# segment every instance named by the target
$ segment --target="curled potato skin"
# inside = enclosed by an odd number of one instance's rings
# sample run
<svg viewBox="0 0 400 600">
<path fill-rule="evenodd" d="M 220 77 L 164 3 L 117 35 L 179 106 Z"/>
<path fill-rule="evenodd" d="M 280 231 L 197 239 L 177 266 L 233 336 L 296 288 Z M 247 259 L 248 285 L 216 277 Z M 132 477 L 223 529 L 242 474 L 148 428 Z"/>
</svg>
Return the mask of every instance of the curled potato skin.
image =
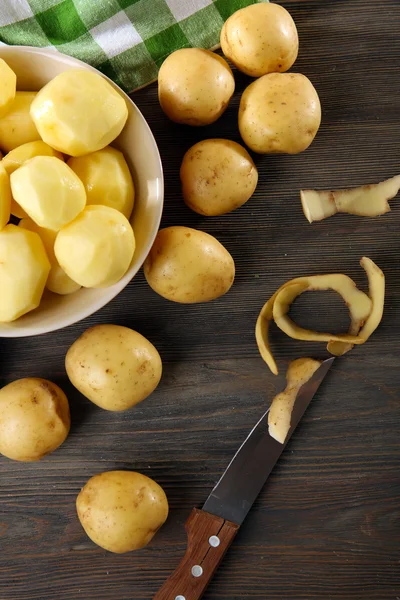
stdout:
<svg viewBox="0 0 400 600">
<path fill-rule="evenodd" d="M 360 262 L 361 265 L 367 274 L 369 286 L 369 293 L 373 306 L 371 312 L 360 331 L 359 335 L 362 339 L 364 344 L 368 339 L 376 329 L 380 323 L 383 315 L 385 295 L 385 277 L 382 271 L 372 260 L 367 257 L 363 257 Z"/>
<path fill-rule="evenodd" d="M 333 349 L 338 352 L 348 351 L 355 344 L 364 344 L 363 338 L 358 334 L 361 326 L 368 318 L 373 310 L 373 303 L 367 295 L 356 287 L 355 281 L 343 274 L 326 275 L 295 278 L 285 283 L 275 293 L 264 305 L 258 317 L 256 325 L 256 339 L 259 351 L 261 355 L 273 374 L 278 374 L 278 368 L 270 347 L 268 336 L 271 321 L 275 320 L 277 325 L 288 335 L 296 339 L 323 341 L 328 341 L 328 350 Z M 291 301 L 302 292 L 309 290 L 326 290 L 332 289 L 341 295 L 349 308 L 351 319 L 351 326 L 348 334 L 337 336 L 327 333 L 313 332 L 300 328 L 287 317 L 287 312 Z M 275 307 L 277 299 L 288 287 L 292 288 L 286 299 L 283 296 Z"/>
</svg>

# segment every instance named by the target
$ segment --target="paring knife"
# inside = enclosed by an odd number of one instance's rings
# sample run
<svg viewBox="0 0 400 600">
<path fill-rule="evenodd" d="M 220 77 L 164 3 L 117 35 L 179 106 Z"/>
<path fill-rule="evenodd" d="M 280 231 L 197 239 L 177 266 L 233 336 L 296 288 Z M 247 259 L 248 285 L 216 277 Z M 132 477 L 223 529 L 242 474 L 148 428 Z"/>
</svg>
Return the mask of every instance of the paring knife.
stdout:
<svg viewBox="0 0 400 600">
<path fill-rule="evenodd" d="M 291 418 L 291 426 L 284 444 L 280 444 L 268 434 L 268 410 L 254 427 L 233 458 L 226 470 L 206 501 L 202 510 L 194 508 L 185 525 L 188 538 L 187 552 L 178 567 L 154 597 L 153 600 L 199 600 L 203 595 L 210 581 L 237 532 L 281 454 L 286 444 L 334 361 L 334 357 L 324 361 L 314 375 L 298 392 Z"/>
</svg>

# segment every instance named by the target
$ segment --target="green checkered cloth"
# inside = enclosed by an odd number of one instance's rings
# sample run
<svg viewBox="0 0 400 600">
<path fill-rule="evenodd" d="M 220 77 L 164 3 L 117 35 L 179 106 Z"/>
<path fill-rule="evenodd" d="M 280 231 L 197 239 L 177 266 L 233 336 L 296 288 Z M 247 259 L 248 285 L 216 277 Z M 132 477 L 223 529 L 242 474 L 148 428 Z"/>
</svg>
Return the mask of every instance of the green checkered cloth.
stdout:
<svg viewBox="0 0 400 600">
<path fill-rule="evenodd" d="M 163 61 L 171 52 L 183 47 L 198 47 L 214 49 L 219 45 L 220 30 L 225 20 L 235 11 L 254 2 L 267 0 L 0 0 L 0 43 L 55 48 L 61 52 L 80 59 L 97 68 L 116 82 L 120 87 L 129 92 L 144 86 L 157 78 L 158 69 Z"/>
</svg>

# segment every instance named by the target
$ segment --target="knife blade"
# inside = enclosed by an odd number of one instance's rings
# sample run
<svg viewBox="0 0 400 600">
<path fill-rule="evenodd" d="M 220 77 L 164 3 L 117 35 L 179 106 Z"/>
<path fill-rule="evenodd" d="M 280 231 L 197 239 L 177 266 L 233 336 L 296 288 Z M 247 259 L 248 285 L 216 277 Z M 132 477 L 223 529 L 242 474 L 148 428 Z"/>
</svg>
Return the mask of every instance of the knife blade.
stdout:
<svg viewBox="0 0 400 600">
<path fill-rule="evenodd" d="M 291 426 L 284 444 L 278 442 L 268 434 L 268 409 L 249 434 L 232 459 L 225 471 L 207 499 L 202 510 L 194 508 L 185 525 L 188 538 L 187 552 L 179 565 L 152 600 L 199 600 L 205 592 L 207 586 L 245 518 L 311 401 L 336 358 L 333 357 L 324 361 L 307 383 L 302 386 L 298 392 L 291 417 Z"/>
<path fill-rule="evenodd" d="M 268 432 L 268 420 L 269 408 L 252 430 L 235 455 L 203 506 L 203 510 L 239 525 L 242 523 L 290 438 L 325 376 L 333 363 L 334 357 L 323 362 L 314 375 L 298 392 L 291 417 L 291 426 L 284 444 L 280 443 L 270 436 Z"/>
</svg>

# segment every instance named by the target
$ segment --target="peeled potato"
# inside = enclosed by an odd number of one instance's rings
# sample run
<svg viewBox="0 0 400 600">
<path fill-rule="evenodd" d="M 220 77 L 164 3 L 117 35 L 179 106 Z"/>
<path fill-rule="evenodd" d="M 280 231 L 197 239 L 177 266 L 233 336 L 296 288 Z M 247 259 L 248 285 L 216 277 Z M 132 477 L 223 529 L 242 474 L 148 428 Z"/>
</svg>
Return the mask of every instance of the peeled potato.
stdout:
<svg viewBox="0 0 400 600">
<path fill-rule="evenodd" d="M 123 553 L 142 548 L 147 545 L 167 518 L 169 508 L 166 496 L 162 488 L 153 480 L 139 473 L 130 471 L 111 471 L 96 475 L 87 482 L 77 497 L 76 506 L 79 519 L 86 533 L 93 542 L 110 552 Z"/>
<path fill-rule="evenodd" d="M 0 233 L 0 322 L 9 322 L 36 308 L 40 302 L 50 269 L 50 264 L 43 244 L 38 234 L 8 223 Z"/>
<path fill-rule="evenodd" d="M 239 116 L 239 129 L 243 140 L 250 149 L 258 153 L 279 153 L 296 154 L 305 150 L 312 142 L 319 128 L 321 120 L 321 107 L 317 92 L 308 78 L 301 74 L 295 73 L 270 73 L 252 82 L 245 90 L 240 101 Z"/>
<path fill-rule="evenodd" d="M 158 76 L 158 89 L 159 101 L 162 109 L 171 120 L 180 123 L 197 126 L 211 124 L 219 118 L 227 107 L 235 87 L 235 81 L 231 70 L 224 58 L 208 50 L 196 48 L 182 48 L 169 55 L 161 66 Z"/>
<path fill-rule="evenodd" d="M 105 78 L 96 73 L 81 69 L 72 69 L 59 74 L 40 90 L 31 106 L 31 116 L 43 140 L 52 147 L 71 156 L 79 156 L 100 150 L 112 142 L 121 132 L 126 122 L 128 115 L 128 110 L 124 99 Z"/>
<path fill-rule="evenodd" d="M 79 290 L 81 286 L 71 279 L 63 270 L 58 263 L 54 251 L 54 246 L 57 235 L 55 231 L 38 226 L 33 220 L 28 217 L 20 220 L 18 226 L 28 230 L 36 232 L 40 236 L 46 251 L 51 267 L 46 284 L 46 288 L 54 293 L 62 295 L 67 295 Z"/>
<path fill-rule="evenodd" d="M 1 83 L 0 94 L 0 117 L 6 114 L 10 109 L 15 98 L 16 92 L 16 75 L 3 59 L 0 59 L 0 79 Z"/>
<path fill-rule="evenodd" d="M 25 218 L 29 218 L 28 214 L 23 210 L 15 200 L 13 197 L 11 200 L 11 214 L 19 219 Z"/>
<path fill-rule="evenodd" d="M 198 142 L 185 153 L 180 170 L 183 197 L 185 202 L 191 209 L 200 214 L 210 216 L 225 214 L 243 205 L 252 195 L 256 187 L 258 179 L 257 169 L 252 159 L 245 148 L 234 141 L 222 139 L 209 139 Z"/>
<path fill-rule="evenodd" d="M 144 264 L 144 273 L 147 281 L 154 291 L 169 300 L 181 303 L 194 303 L 211 301 L 225 294 L 233 284 L 235 273 L 235 266 L 232 256 L 216 238 L 204 232 L 187 227 L 175 226 L 163 229 L 159 231 L 153 246 Z"/>
<path fill-rule="evenodd" d="M 50 156 L 36 156 L 25 163 L 11 174 L 11 186 L 14 199 L 39 226 L 57 231 L 70 222 L 82 211 L 86 204 L 86 194 L 83 184 L 71 168 L 58 158 Z"/>
<path fill-rule="evenodd" d="M 53 156 L 59 158 L 60 160 L 64 160 L 63 155 L 49 146 L 49 145 L 39 139 L 38 141 L 29 142 L 11 150 L 3 159 L 1 164 L 2 164 L 8 173 L 10 175 L 26 161 L 36 156 Z"/>
<path fill-rule="evenodd" d="M 0 390 L 0 453 L 14 460 L 23 461 L 37 461 L 56 449 L 65 441 L 70 429 L 70 414 L 68 401 L 63 391 L 55 384 L 47 380 L 36 378 L 23 378 L 15 381 L 7 385 Z"/>
<path fill-rule="evenodd" d="M 14 99 L 9 110 L 0 120 L 0 146 L 3 151 L 8 152 L 21 145 L 33 141 L 40 140 L 40 136 L 32 119 L 30 113 L 30 108 L 33 101 L 37 94 L 36 92 L 21 92 L 17 91 Z"/>
<path fill-rule="evenodd" d="M 293 64 L 297 58 L 299 42 L 296 26 L 291 16 L 286 9 L 275 3 L 262 3 L 254 4 L 237 11 L 227 19 L 222 29 L 220 40 L 223 53 L 239 70 L 253 77 L 259 77 L 271 72 L 283 72 L 288 70 Z"/>
<path fill-rule="evenodd" d="M 105 324 L 92 327 L 83 333 L 72 345 L 67 352 L 65 364 L 69 379 L 80 392 L 93 402 L 105 410 L 116 411 L 126 410 L 141 402 L 153 392 L 160 381 L 162 370 L 162 363 L 158 352 L 151 342 L 139 333 L 129 328 L 117 325 Z"/>
<path fill-rule="evenodd" d="M 75 281 L 85 287 L 106 287 L 118 282 L 129 268 L 135 249 L 135 239 L 131 225 L 124 215 L 115 209 L 106 206 L 90 205 L 85 208 L 77 218 L 59 232 L 55 244 L 55 255 L 62 269 Z"/>
<path fill-rule="evenodd" d="M 2 230 L 8 222 L 10 218 L 11 204 L 12 197 L 9 176 L 4 167 L 0 162 L 0 230 Z"/>
<path fill-rule="evenodd" d="M 132 177 L 122 152 L 110 146 L 88 155 L 80 157 L 73 157 L 69 159 L 67 163 L 82 181 L 85 187 L 87 196 L 87 204 L 105 205 L 120 211 L 128 220 L 132 212 L 134 201 L 134 187 Z"/>
</svg>

